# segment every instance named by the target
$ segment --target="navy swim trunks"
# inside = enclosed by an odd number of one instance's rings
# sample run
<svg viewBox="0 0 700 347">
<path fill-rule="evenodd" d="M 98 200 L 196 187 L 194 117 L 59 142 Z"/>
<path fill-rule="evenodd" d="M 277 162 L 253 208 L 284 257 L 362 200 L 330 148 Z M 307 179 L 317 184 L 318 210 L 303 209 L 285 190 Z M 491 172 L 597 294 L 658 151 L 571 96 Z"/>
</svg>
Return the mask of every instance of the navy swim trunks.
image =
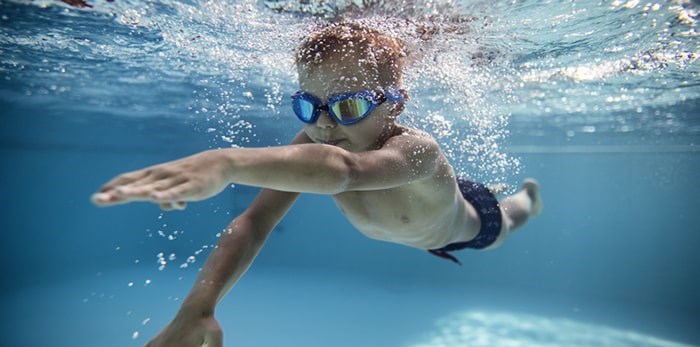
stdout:
<svg viewBox="0 0 700 347">
<path fill-rule="evenodd" d="M 482 249 L 487 247 L 494 243 L 499 236 L 502 224 L 502 217 L 498 202 L 494 195 L 483 185 L 463 178 L 458 178 L 457 181 L 461 192 L 466 201 L 470 203 L 476 210 L 481 220 L 481 227 L 476 237 L 469 241 L 452 243 L 439 249 L 428 250 L 429 252 L 437 256 L 451 260 L 456 263 L 461 265 L 458 259 L 448 253 L 454 251 L 467 248 L 478 249 Z"/>
</svg>

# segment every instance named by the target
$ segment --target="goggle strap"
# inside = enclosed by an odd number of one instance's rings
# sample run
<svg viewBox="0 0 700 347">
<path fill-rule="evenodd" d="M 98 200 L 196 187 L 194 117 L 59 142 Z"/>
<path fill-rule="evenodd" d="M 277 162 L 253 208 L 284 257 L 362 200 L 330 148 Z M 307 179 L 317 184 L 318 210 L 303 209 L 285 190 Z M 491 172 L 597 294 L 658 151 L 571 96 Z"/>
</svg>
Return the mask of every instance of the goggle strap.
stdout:
<svg viewBox="0 0 700 347">
<path fill-rule="evenodd" d="M 388 88 L 383 94 L 387 101 L 393 103 L 400 103 L 404 102 L 404 97 L 400 90 L 395 88 Z"/>
</svg>

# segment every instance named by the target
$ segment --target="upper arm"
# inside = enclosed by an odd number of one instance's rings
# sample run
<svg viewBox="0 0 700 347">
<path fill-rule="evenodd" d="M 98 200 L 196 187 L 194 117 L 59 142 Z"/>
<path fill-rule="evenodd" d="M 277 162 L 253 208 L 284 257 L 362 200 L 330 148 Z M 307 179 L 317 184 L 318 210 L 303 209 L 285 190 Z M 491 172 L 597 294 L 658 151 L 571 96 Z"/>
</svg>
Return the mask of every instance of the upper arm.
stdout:
<svg viewBox="0 0 700 347">
<path fill-rule="evenodd" d="M 264 229 L 266 233 L 270 231 L 275 227 L 288 211 L 301 193 L 295 192 L 278 191 L 273 189 L 263 188 L 246 210 L 244 214 L 250 218 L 255 223 L 257 227 Z M 290 144 L 300 144 L 312 142 L 302 130 L 296 135 Z"/>
<path fill-rule="evenodd" d="M 348 165 L 350 172 L 350 181 L 346 190 L 371 190 L 391 188 L 433 177 L 438 171 L 441 165 L 446 165 L 447 161 L 442 154 L 438 145 L 433 138 L 426 134 L 415 132 L 411 132 L 392 137 L 380 149 L 376 150 L 357 153 L 349 153 Z"/>
</svg>

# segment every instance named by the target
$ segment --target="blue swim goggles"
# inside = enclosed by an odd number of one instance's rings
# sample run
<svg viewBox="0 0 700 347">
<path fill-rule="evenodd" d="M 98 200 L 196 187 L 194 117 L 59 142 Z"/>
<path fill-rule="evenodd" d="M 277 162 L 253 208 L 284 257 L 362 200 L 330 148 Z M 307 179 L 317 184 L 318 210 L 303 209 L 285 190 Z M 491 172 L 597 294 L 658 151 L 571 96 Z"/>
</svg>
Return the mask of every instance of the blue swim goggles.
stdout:
<svg viewBox="0 0 700 347">
<path fill-rule="evenodd" d="M 369 90 L 335 95 L 330 97 L 327 104 L 323 104 L 320 99 L 313 95 L 302 91 L 298 91 L 292 95 L 292 103 L 293 109 L 298 118 L 304 123 L 311 124 L 317 121 L 322 111 L 327 111 L 336 122 L 343 125 L 351 125 L 359 122 L 364 119 L 378 106 L 387 101 L 394 103 L 402 103 L 404 100 L 403 95 L 397 89 L 389 89 L 385 93 Z"/>
</svg>

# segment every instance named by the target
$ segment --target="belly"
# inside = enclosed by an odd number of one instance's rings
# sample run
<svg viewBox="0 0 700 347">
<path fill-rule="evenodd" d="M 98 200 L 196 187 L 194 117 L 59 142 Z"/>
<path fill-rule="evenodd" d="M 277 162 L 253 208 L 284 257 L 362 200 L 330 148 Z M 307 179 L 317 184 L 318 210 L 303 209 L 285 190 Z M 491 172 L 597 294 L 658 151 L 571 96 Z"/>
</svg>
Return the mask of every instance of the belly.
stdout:
<svg viewBox="0 0 700 347">
<path fill-rule="evenodd" d="M 335 197 L 336 204 L 348 219 L 361 233 L 370 238 L 409 246 L 424 249 L 438 248 L 450 242 L 455 237 L 452 228 L 455 219 L 454 206 L 436 206 L 433 202 L 414 196 L 398 196 L 394 194 L 373 194 L 369 197 L 366 192 L 347 192 Z"/>
</svg>

